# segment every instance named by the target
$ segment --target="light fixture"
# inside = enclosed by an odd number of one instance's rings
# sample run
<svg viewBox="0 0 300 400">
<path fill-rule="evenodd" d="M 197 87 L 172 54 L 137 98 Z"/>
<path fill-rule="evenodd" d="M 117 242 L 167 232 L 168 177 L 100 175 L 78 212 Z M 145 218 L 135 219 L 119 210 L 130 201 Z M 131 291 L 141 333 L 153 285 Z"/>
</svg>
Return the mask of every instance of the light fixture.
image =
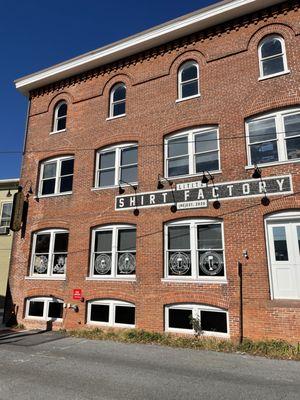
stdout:
<svg viewBox="0 0 300 400">
<path fill-rule="evenodd" d="M 254 171 L 252 175 L 252 178 L 255 179 L 260 179 L 262 175 L 261 171 L 258 167 L 257 164 L 254 164 Z"/>
<path fill-rule="evenodd" d="M 207 184 L 209 182 L 209 178 L 205 175 L 205 172 L 203 172 L 202 180 L 200 181 L 204 184 Z"/>
<path fill-rule="evenodd" d="M 170 208 L 170 209 L 172 213 L 176 213 L 177 212 L 177 208 L 176 204 L 173 204 Z"/>
<path fill-rule="evenodd" d="M 219 200 L 215 200 L 213 203 L 213 207 L 216 209 L 220 209 L 221 208 L 221 204 Z"/>
<path fill-rule="evenodd" d="M 170 180 L 166 178 L 159 174 L 158 173 L 158 178 L 157 189 L 160 190 L 164 188 L 164 184 L 161 182 L 163 181 L 168 183 L 170 187 L 173 185 L 173 181 Z"/>
<path fill-rule="evenodd" d="M 12 195 L 10 189 L 9 189 L 7 193 L 6 197 L 11 197 Z"/>
<path fill-rule="evenodd" d="M 270 202 L 270 200 L 267 196 L 266 193 L 265 195 L 261 200 L 261 204 L 264 206 L 269 206 Z"/>
<path fill-rule="evenodd" d="M 125 189 L 120 186 L 120 183 L 119 186 L 119 190 L 118 190 L 120 195 L 124 194 L 125 193 Z"/>
<path fill-rule="evenodd" d="M 140 213 L 138 208 L 135 208 L 133 212 L 134 215 L 136 216 L 140 215 L 138 214 Z"/>
</svg>

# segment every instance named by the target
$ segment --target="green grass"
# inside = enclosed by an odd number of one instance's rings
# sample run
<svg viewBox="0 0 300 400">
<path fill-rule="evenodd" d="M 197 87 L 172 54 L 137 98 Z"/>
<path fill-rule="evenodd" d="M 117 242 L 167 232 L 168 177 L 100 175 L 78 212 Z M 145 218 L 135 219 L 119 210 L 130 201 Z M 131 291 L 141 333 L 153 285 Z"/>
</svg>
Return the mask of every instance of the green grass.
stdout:
<svg viewBox="0 0 300 400">
<path fill-rule="evenodd" d="M 65 331 L 66 335 L 81 338 L 86 338 L 96 340 L 111 340 L 126 343 L 131 343 L 154 344 L 167 346 L 177 348 L 186 348 L 200 350 L 206 350 L 231 353 L 235 352 L 267 357 L 270 358 L 294 360 L 300 361 L 300 343 L 294 345 L 282 340 L 253 341 L 246 339 L 240 344 L 227 340 L 209 337 L 184 337 L 155 332 L 151 332 L 135 329 L 124 330 L 102 329 L 97 328 L 88 330 L 79 330 Z"/>
</svg>

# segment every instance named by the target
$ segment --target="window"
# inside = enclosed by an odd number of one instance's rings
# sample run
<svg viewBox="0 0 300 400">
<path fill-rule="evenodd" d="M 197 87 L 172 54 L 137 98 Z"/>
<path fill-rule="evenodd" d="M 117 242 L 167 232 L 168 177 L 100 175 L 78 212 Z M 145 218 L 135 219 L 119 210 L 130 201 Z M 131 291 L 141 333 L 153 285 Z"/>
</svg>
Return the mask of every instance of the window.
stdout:
<svg viewBox="0 0 300 400">
<path fill-rule="evenodd" d="M 192 304 L 176 304 L 178 305 L 167 306 L 165 309 L 165 331 L 176 332 L 195 333 L 192 326 L 192 318 L 196 319 L 200 322 L 201 330 L 204 335 L 228 336 L 228 313 L 221 309 L 204 305 Z"/>
<path fill-rule="evenodd" d="M 133 184 L 137 184 L 138 178 L 138 149 L 136 144 L 126 144 L 122 145 L 111 147 L 98 151 L 97 155 L 96 178 L 95 187 L 97 188 L 117 186 L 121 181 Z"/>
<path fill-rule="evenodd" d="M 259 46 L 259 55 L 260 77 L 262 78 L 275 76 L 283 73 L 288 72 L 284 38 L 272 35 L 267 37 L 263 39 Z"/>
<path fill-rule="evenodd" d="M 110 99 L 110 113 L 109 117 L 112 118 L 120 116 L 124 116 L 126 113 L 126 87 L 124 83 L 119 83 L 115 85 L 114 85 L 112 89 L 111 88 Z"/>
<path fill-rule="evenodd" d="M 98 278 L 120 278 L 127 277 L 135 278 L 136 266 L 136 227 L 129 225 L 116 225 L 112 226 L 108 226 L 96 229 L 93 232 L 93 236 L 91 262 L 91 276 Z"/>
<path fill-rule="evenodd" d="M 87 323 L 94 324 L 104 325 L 108 326 L 127 327 L 135 327 L 135 307 L 133 304 L 122 301 L 114 300 L 100 300 L 96 301 L 88 302 Z"/>
<path fill-rule="evenodd" d="M 2 206 L 0 220 L 0 226 L 3 227 L 3 226 L 8 227 L 10 226 L 10 222 L 12 210 L 12 203 L 2 203 Z"/>
<path fill-rule="evenodd" d="M 251 119 L 246 122 L 246 132 L 248 147 L 248 165 L 274 163 L 293 160 L 300 159 L 300 109 L 294 109 L 275 112 L 256 118 Z"/>
<path fill-rule="evenodd" d="M 63 316 L 63 303 L 60 299 L 47 297 L 38 297 L 32 298 L 27 300 L 26 305 L 26 318 L 44 320 L 62 320 Z"/>
<path fill-rule="evenodd" d="M 46 230 L 35 233 L 33 237 L 33 245 L 31 265 L 31 276 L 37 276 L 41 278 L 58 277 L 65 277 L 67 261 L 68 243 L 68 232 L 64 230 L 58 230 Z"/>
<path fill-rule="evenodd" d="M 178 74 L 178 95 L 179 99 L 186 99 L 194 97 L 199 95 L 199 68 L 198 64 L 194 61 L 186 61 L 180 68 Z"/>
<path fill-rule="evenodd" d="M 54 110 L 53 124 L 52 131 L 55 132 L 63 131 L 66 129 L 67 113 L 67 103 L 64 101 L 60 101 L 56 106 Z"/>
<path fill-rule="evenodd" d="M 222 223 L 214 220 L 183 220 L 170 223 L 165 226 L 165 277 L 174 280 L 206 280 L 213 281 L 224 280 L 225 276 L 223 233 Z"/>
<path fill-rule="evenodd" d="M 165 139 L 165 177 L 172 177 L 190 175 L 201 173 L 205 171 L 215 172 L 220 170 L 219 139 L 218 128 L 201 128 L 170 136 Z"/>
<path fill-rule="evenodd" d="M 46 161 L 41 164 L 41 176 L 39 190 L 39 196 L 43 196 L 63 194 L 71 193 L 73 184 L 74 162 L 74 157 L 63 157 Z"/>
</svg>

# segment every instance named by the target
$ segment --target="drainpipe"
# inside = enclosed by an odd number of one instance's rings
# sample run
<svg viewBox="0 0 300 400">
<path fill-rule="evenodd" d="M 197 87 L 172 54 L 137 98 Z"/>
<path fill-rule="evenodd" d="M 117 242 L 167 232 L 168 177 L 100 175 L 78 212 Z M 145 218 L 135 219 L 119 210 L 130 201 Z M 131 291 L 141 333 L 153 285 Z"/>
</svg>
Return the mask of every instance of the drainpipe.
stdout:
<svg viewBox="0 0 300 400">
<path fill-rule="evenodd" d="M 243 267 L 242 269 L 243 265 L 239 260 L 237 264 L 238 269 L 239 283 L 239 317 L 240 323 L 239 342 L 242 343 L 243 341 Z"/>
</svg>

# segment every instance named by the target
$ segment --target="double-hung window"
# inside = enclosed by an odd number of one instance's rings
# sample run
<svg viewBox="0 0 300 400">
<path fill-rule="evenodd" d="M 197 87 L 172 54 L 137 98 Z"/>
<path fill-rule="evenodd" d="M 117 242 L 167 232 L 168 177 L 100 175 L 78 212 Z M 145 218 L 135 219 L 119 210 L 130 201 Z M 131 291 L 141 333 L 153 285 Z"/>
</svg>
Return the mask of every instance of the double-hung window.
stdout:
<svg viewBox="0 0 300 400">
<path fill-rule="evenodd" d="M 125 278 L 134 279 L 136 271 L 136 230 L 135 226 L 127 225 L 115 225 L 111 226 L 107 226 L 95 229 L 93 232 L 90 276 L 97 279 L 118 278 L 120 279 Z"/>
<path fill-rule="evenodd" d="M 124 83 L 119 83 L 115 85 L 114 85 L 110 93 L 110 113 L 109 117 L 112 118 L 123 116 L 126 114 L 126 87 Z"/>
<path fill-rule="evenodd" d="M 31 319 L 44 320 L 46 321 L 51 320 L 56 320 L 61 321 L 63 317 L 63 301 L 59 299 L 55 298 L 45 297 L 38 297 L 34 298 L 27 299 L 26 306 L 26 310 L 25 314 L 26 318 Z"/>
<path fill-rule="evenodd" d="M 264 38 L 261 42 L 258 49 L 259 57 L 260 77 L 261 79 L 274 76 L 280 75 L 284 73 L 288 72 L 286 52 L 284 39 L 280 36 L 275 35 L 271 35 Z"/>
<path fill-rule="evenodd" d="M 98 188 L 112 187 L 120 184 L 122 185 L 126 182 L 133 184 L 137 184 L 138 178 L 138 149 L 136 144 L 124 144 L 103 149 L 102 149 L 97 152 L 96 165 L 96 170 L 95 187 Z"/>
<path fill-rule="evenodd" d="M 220 170 L 219 134 L 217 128 L 199 128 L 167 137 L 165 140 L 165 177 L 179 177 L 189 175 L 195 175 L 204 171 L 215 172 Z"/>
<path fill-rule="evenodd" d="M 187 61 L 179 68 L 178 75 L 178 95 L 179 99 L 178 100 L 182 99 L 186 99 L 198 96 L 200 94 L 199 89 L 199 67 L 196 61 Z"/>
<path fill-rule="evenodd" d="M 67 194 L 72 192 L 73 183 L 74 165 L 74 157 L 62 157 L 58 158 L 52 159 L 46 161 L 41 164 L 41 177 L 39 187 L 39 196 L 45 196 L 63 194 Z"/>
<path fill-rule="evenodd" d="M 1 213 L 0 218 L 0 227 L 9 227 L 10 225 L 11 216 L 12 210 L 12 203 L 4 202 L 6 203 L 2 203 L 2 207 L 0 209 Z M 1 207 L 1 203 L 0 205 Z"/>
<path fill-rule="evenodd" d="M 248 148 L 248 165 L 250 166 L 256 164 L 265 164 L 289 161 L 300 159 L 300 109 L 289 109 L 291 110 L 278 111 L 256 118 L 249 119 L 246 123 L 246 132 Z"/>
<path fill-rule="evenodd" d="M 67 103 L 64 101 L 60 101 L 56 106 L 54 110 L 53 121 L 52 133 L 63 131 L 66 129 L 67 115 Z"/>
<path fill-rule="evenodd" d="M 122 301 L 116 300 L 96 300 L 88 303 L 87 314 L 87 322 L 88 324 L 121 327 L 135 327 L 135 308 L 134 304 Z"/>
<path fill-rule="evenodd" d="M 166 224 L 165 229 L 165 278 L 172 280 L 178 280 L 221 281 L 225 279 L 225 271 L 223 229 L 222 222 L 214 220 L 183 220 Z"/>
<path fill-rule="evenodd" d="M 68 231 L 57 229 L 50 230 L 40 231 L 34 234 L 33 238 L 33 242 L 30 275 L 35 277 L 44 278 L 65 278 L 68 252 Z"/>
</svg>

